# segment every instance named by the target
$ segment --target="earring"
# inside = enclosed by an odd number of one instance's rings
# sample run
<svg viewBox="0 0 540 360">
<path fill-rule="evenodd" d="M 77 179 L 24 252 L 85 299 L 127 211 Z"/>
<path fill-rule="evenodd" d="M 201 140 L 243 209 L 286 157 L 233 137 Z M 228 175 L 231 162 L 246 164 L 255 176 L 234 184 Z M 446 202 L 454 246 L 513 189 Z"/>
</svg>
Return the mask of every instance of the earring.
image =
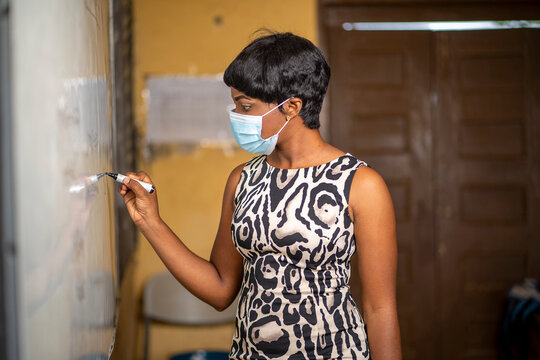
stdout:
<svg viewBox="0 0 540 360">
<path fill-rule="evenodd" d="M 286 118 L 286 119 L 288 122 L 291 118 L 292 117 L 288 115 Z"/>
</svg>

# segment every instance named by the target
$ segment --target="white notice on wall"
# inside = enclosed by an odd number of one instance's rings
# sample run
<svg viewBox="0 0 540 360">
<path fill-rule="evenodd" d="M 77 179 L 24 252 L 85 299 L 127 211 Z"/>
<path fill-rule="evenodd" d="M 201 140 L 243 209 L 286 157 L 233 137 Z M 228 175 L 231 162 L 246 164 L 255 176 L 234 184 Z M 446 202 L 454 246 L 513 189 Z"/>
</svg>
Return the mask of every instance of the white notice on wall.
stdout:
<svg viewBox="0 0 540 360">
<path fill-rule="evenodd" d="M 148 145 L 170 144 L 230 143 L 234 141 L 229 122 L 228 110 L 232 109 L 233 104 L 230 94 L 230 90 L 223 82 L 221 75 L 211 77 L 163 76 L 149 77 L 147 81 L 148 93 L 148 102 L 147 141 Z"/>
</svg>

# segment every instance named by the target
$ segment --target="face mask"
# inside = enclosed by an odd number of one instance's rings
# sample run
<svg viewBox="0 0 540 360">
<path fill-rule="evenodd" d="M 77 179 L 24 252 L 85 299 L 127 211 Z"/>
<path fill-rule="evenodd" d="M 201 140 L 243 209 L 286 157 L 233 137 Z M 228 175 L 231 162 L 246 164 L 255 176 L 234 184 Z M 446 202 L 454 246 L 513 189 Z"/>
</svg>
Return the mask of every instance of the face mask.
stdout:
<svg viewBox="0 0 540 360">
<path fill-rule="evenodd" d="M 276 134 L 266 139 L 262 139 L 261 135 L 262 129 L 262 118 L 279 107 L 289 100 L 289 98 L 264 114 L 256 116 L 240 114 L 233 111 L 229 112 L 232 131 L 235 138 L 240 147 L 251 153 L 269 155 L 275 148 L 279 134 L 287 124 L 288 120 Z"/>
</svg>

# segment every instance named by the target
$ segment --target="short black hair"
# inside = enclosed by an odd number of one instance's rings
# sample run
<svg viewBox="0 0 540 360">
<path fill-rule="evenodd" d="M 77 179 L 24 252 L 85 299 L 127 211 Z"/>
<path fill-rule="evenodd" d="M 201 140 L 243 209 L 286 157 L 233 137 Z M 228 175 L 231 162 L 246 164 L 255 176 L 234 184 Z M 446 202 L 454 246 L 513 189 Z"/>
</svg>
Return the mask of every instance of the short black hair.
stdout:
<svg viewBox="0 0 540 360">
<path fill-rule="evenodd" d="M 299 97 L 303 103 L 300 115 L 308 128 L 315 129 L 320 127 L 319 115 L 330 77 L 330 68 L 322 52 L 309 40 L 291 33 L 274 33 L 257 38 L 244 48 L 226 69 L 223 79 L 226 85 L 234 88 L 252 97 L 267 103 L 280 103 L 291 97 Z"/>
</svg>

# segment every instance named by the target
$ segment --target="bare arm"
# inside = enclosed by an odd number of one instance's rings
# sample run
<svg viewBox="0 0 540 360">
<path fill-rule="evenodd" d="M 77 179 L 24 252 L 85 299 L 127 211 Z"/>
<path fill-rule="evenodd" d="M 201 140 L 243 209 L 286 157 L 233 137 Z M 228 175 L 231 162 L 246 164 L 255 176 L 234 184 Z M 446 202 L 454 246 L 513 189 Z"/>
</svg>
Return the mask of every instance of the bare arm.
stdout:
<svg viewBox="0 0 540 360">
<path fill-rule="evenodd" d="M 160 218 L 158 209 L 156 192 L 150 194 L 135 181 L 128 181 L 118 190 L 123 197 L 131 217 L 168 269 L 182 285 L 196 296 L 218 310 L 224 310 L 232 303 L 240 287 L 243 269 L 241 256 L 235 248 L 232 241 L 230 228 L 234 209 L 234 192 L 239 181 L 243 164 L 233 170 L 229 177 L 225 188 L 220 223 L 212 250 L 210 261 L 206 260 L 189 250 L 185 245 Z M 128 172 L 129 177 L 151 183 L 150 177 L 142 172 L 137 174 Z"/>
<path fill-rule="evenodd" d="M 366 324 L 370 349 L 373 360 L 395 360 L 402 359 L 400 336 L 397 313 L 396 296 L 397 250 L 394 211 L 391 198 L 384 180 L 377 172 L 367 167 L 361 167 L 357 171 L 353 180 L 350 196 L 350 213 L 353 221 L 358 254 L 359 271 L 362 287 L 362 302 L 363 316 Z"/>
</svg>

